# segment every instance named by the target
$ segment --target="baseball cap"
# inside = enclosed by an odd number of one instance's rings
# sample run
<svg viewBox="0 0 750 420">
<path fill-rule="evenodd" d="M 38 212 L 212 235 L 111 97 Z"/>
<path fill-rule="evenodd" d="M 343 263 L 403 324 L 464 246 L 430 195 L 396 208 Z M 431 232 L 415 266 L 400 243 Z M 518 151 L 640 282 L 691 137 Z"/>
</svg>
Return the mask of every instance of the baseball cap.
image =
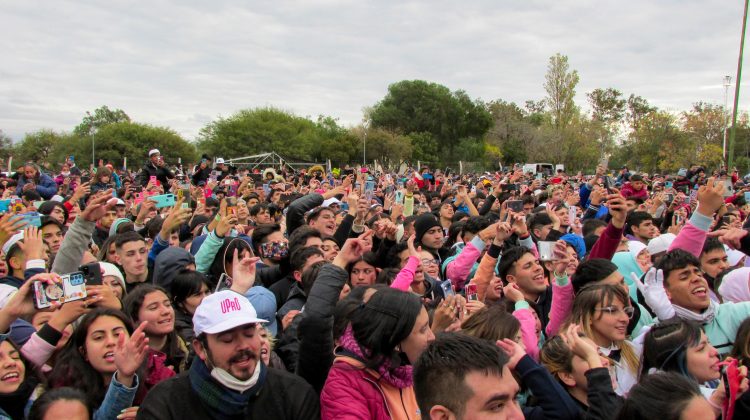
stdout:
<svg viewBox="0 0 750 420">
<path fill-rule="evenodd" d="M 193 318 L 194 332 L 197 337 L 204 333 L 211 334 L 215 334 L 230 330 L 239 326 L 256 323 L 266 323 L 267 320 L 259 319 L 255 310 L 246 297 L 230 290 L 223 290 L 205 297 L 194 313 Z"/>
<path fill-rule="evenodd" d="M 160 151 L 157 149 L 151 149 L 148 154 L 149 156 L 150 157 L 157 154 L 160 154 Z"/>
<path fill-rule="evenodd" d="M 336 198 L 337 197 L 333 197 L 323 201 L 322 206 L 323 207 L 329 207 L 330 205 L 337 204 L 341 205 L 341 201 Z"/>
<path fill-rule="evenodd" d="M 224 159 L 222 158 L 216 158 L 215 163 L 217 164 L 221 164 L 225 163 Z"/>
<path fill-rule="evenodd" d="M 261 286 L 254 286 L 249 289 L 245 296 L 250 302 L 257 312 L 257 316 L 268 319 L 266 327 L 274 337 L 278 335 L 278 327 L 276 319 L 276 311 L 277 307 L 275 295 L 269 290 Z"/>
<path fill-rule="evenodd" d="M 666 233 L 651 239 L 648 243 L 647 249 L 651 255 L 653 255 L 662 252 L 666 252 L 676 237 L 674 234 Z"/>
</svg>

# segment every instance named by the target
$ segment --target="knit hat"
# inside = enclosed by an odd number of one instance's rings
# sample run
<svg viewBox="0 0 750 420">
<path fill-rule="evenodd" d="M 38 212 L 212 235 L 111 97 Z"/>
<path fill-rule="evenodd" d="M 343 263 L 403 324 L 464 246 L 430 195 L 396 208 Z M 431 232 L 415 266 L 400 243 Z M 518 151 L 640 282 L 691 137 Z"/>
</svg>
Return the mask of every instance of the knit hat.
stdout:
<svg viewBox="0 0 750 420">
<path fill-rule="evenodd" d="M 564 241 L 575 249 L 579 259 L 583 259 L 586 254 L 586 248 L 585 243 L 583 238 L 577 235 L 573 234 L 564 234 L 560 239 Z"/>
<path fill-rule="evenodd" d="M 417 217 L 414 222 L 414 226 L 416 235 L 416 239 L 415 242 L 420 243 L 422 238 L 427 231 L 434 227 L 442 227 L 436 217 L 430 213 L 426 213 Z"/>
<path fill-rule="evenodd" d="M 109 230 L 109 236 L 113 236 L 116 234 L 118 227 L 122 224 L 131 222 L 131 220 L 126 218 L 120 218 L 118 219 L 117 219 L 113 222 L 112 223 Z"/>
<path fill-rule="evenodd" d="M 102 272 L 102 277 L 109 276 L 115 277 L 119 282 L 122 287 L 123 291 L 126 290 L 126 286 L 124 278 L 122 272 L 114 264 L 107 262 L 99 262 L 99 265 Z"/>
</svg>

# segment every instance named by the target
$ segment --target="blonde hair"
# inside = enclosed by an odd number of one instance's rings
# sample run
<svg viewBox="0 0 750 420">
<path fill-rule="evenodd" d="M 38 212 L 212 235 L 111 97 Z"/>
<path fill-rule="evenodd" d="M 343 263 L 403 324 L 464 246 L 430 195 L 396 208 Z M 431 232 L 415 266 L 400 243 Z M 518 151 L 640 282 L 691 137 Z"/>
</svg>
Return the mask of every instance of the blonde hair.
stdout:
<svg viewBox="0 0 750 420">
<path fill-rule="evenodd" d="M 616 301 L 620 301 L 625 306 L 629 306 L 630 302 L 628 294 L 619 286 L 604 284 L 591 284 L 581 289 L 575 298 L 570 316 L 565 324 L 564 328 L 571 324 L 579 324 L 586 336 L 592 339 L 594 338 L 594 332 L 592 326 L 597 305 L 608 306 Z M 620 349 L 621 359 L 624 360 L 629 370 L 635 374 L 639 371 L 640 361 L 633 346 L 628 342 L 624 340 L 622 341 L 615 341 L 614 344 Z M 596 319 L 600 319 L 604 315 L 600 312 Z"/>
</svg>

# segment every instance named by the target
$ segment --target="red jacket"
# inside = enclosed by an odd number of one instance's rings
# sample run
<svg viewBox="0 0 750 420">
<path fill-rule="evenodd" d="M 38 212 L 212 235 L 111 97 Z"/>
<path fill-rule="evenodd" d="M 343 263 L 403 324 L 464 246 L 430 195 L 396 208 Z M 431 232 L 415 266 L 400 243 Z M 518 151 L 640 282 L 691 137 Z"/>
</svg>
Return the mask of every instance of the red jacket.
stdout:
<svg viewBox="0 0 750 420">
<path fill-rule="evenodd" d="M 404 419 L 415 420 L 420 418 L 413 387 L 399 389 L 383 381 L 379 381 L 377 373 L 369 369 L 364 369 L 361 362 L 349 357 L 338 356 L 329 372 L 320 397 L 322 420 L 331 419 L 355 420 L 366 419 L 380 420 L 397 419 Z M 388 405 L 387 401 L 393 402 Z"/>
<path fill-rule="evenodd" d="M 632 187 L 631 183 L 626 183 L 621 190 L 621 195 L 626 198 L 630 197 L 639 198 L 644 200 L 648 199 L 648 192 L 645 186 L 638 191 L 637 191 Z"/>
</svg>

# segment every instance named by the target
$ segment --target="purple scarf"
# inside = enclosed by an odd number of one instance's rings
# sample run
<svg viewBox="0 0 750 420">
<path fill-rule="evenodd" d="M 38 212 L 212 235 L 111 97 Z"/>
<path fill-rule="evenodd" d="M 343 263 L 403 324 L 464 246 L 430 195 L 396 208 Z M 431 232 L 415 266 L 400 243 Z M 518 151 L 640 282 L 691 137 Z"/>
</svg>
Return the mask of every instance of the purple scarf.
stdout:
<svg viewBox="0 0 750 420">
<path fill-rule="evenodd" d="M 383 380 L 389 384 L 400 389 L 411 387 L 413 383 L 412 372 L 413 368 L 411 365 L 401 366 L 395 369 L 390 369 L 390 360 L 387 360 L 379 366 L 377 370 Z M 368 357 L 355 338 L 353 332 L 351 325 L 349 325 L 339 340 L 341 347 L 354 354 L 365 361 Z"/>
</svg>

